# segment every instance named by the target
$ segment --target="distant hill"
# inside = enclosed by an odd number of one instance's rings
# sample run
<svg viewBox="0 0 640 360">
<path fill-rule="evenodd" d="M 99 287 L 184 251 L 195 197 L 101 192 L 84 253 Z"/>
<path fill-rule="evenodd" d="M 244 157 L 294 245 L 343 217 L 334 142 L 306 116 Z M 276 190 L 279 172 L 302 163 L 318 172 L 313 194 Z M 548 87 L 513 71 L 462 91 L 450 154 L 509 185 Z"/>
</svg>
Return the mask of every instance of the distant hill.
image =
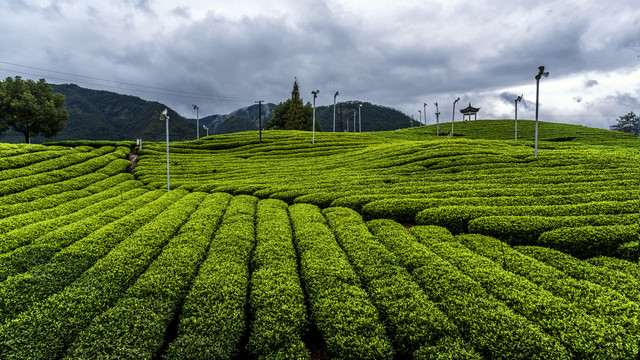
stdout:
<svg viewBox="0 0 640 360">
<path fill-rule="evenodd" d="M 146 141 L 163 141 L 165 137 L 165 123 L 159 120 L 159 113 L 166 108 L 169 108 L 170 124 L 170 140 L 175 141 L 194 140 L 196 135 L 196 119 L 184 118 L 167 106 L 158 102 L 145 100 L 138 97 L 107 91 L 89 89 L 73 84 L 52 85 L 53 91 L 65 95 L 65 107 L 69 113 L 69 118 L 65 129 L 53 138 L 31 137 L 32 143 L 39 143 L 66 140 L 111 140 L 116 141 L 142 139 Z M 410 117 L 393 108 L 371 104 L 367 102 L 349 101 L 342 103 L 342 130 L 347 131 L 347 120 L 349 131 L 353 131 L 353 113 L 358 121 L 358 106 L 361 102 L 362 131 L 386 131 L 410 127 Z M 200 119 L 200 125 L 208 126 L 210 135 L 258 130 L 258 104 L 233 111 L 229 114 L 207 116 Z M 316 116 L 324 131 L 333 131 L 333 105 L 316 107 Z M 19 143 L 24 142 L 24 136 L 20 133 L 9 131 L 0 137 L 0 142 Z M 266 102 L 262 107 L 263 120 L 262 127 L 272 116 L 276 104 Z M 339 106 L 336 105 L 336 131 L 341 131 Z M 200 136 L 206 136 L 206 131 L 201 128 Z"/>
<path fill-rule="evenodd" d="M 138 138 L 149 141 L 160 141 L 165 139 L 165 123 L 159 120 L 159 112 L 168 107 L 160 103 L 144 100 L 137 97 L 106 91 L 88 89 L 72 84 L 52 85 L 53 91 L 65 95 L 65 107 L 70 115 L 65 129 L 53 138 L 33 137 L 31 142 L 36 143 L 64 140 L 134 140 Z M 194 139 L 196 130 L 177 113 L 169 108 L 171 140 L 181 141 Z M 9 131 L 0 141 L 5 142 L 23 142 L 24 138 L 22 134 Z"/>
<path fill-rule="evenodd" d="M 338 103 L 336 106 L 336 132 L 347 131 L 347 126 L 350 132 L 353 132 L 354 112 L 358 131 L 360 128 L 360 120 L 362 124 L 362 131 L 385 131 L 394 130 L 411 127 L 411 118 L 405 114 L 394 108 L 371 104 L 367 102 L 353 101 L 342 102 L 342 129 L 340 122 L 340 107 Z M 316 107 L 316 116 L 324 131 L 333 131 L 333 105 Z M 362 104 L 359 115 L 358 104 Z M 414 121 L 414 126 L 418 126 L 418 123 Z"/>
</svg>

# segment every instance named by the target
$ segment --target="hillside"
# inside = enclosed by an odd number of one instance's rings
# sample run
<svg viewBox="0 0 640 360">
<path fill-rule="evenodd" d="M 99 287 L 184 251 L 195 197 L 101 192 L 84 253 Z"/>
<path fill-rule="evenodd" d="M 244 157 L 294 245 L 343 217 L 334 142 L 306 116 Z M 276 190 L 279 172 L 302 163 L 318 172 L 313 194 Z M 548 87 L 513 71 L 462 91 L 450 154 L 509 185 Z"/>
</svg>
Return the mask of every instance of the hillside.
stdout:
<svg viewBox="0 0 640 360">
<path fill-rule="evenodd" d="M 63 94 L 65 98 L 65 107 L 69 113 L 69 118 L 65 129 L 54 138 L 32 137 L 32 143 L 38 143 L 61 140 L 134 140 L 138 138 L 149 141 L 162 141 L 165 137 L 165 124 L 157 118 L 159 113 L 167 107 L 157 102 L 147 101 L 134 96 L 123 95 L 112 92 L 95 90 L 83 88 L 73 84 L 51 85 L 54 91 Z M 179 141 L 195 138 L 195 128 L 174 111 L 169 108 L 171 138 Z M 23 142 L 24 138 L 22 134 L 9 131 L 0 141 L 7 142 Z"/>
<path fill-rule="evenodd" d="M 146 100 L 133 96 L 119 94 L 114 92 L 89 89 L 72 84 L 54 85 L 52 87 L 55 92 L 65 95 L 65 107 L 69 114 L 66 128 L 54 138 L 32 137 L 32 143 L 39 143 L 66 140 L 100 140 L 121 141 L 134 140 L 140 138 L 146 141 L 162 141 L 165 136 L 165 125 L 157 119 L 159 112 L 168 107 L 160 103 Z M 210 135 L 258 130 L 258 105 L 255 104 L 226 114 L 212 115 L 200 118 L 200 125 L 208 126 Z M 362 112 L 363 120 L 363 131 L 382 131 L 399 129 L 410 125 L 408 117 L 394 109 L 363 102 Z M 196 118 L 185 118 L 169 108 L 170 122 L 170 137 L 172 141 L 182 141 L 194 139 L 196 135 Z M 316 108 L 318 118 L 325 131 L 332 129 L 333 113 L 333 106 L 320 106 Z M 350 129 L 353 130 L 353 111 L 358 109 L 358 102 L 343 102 L 344 130 L 347 128 L 346 121 L 350 120 Z M 0 137 L 0 142 L 13 143 L 20 143 L 24 141 L 24 135 L 10 131 Z M 271 118 L 275 104 L 265 102 L 262 106 L 263 116 L 263 126 Z M 206 131 L 201 128 L 200 135 L 205 137 Z M 337 128 L 339 132 L 339 113 L 337 113 Z"/>
<path fill-rule="evenodd" d="M 455 125 L 457 137 L 436 137 L 434 128 L 426 127 L 385 132 L 318 133 L 312 145 L 310 131 L 264 131 L 261 144 L 256 131 L 210 136 L 203 139 L 170 143 L 170 192 L 167 188 L 166 144 L 147 142 L 141 150 L 130 142 L 63 142 L 45 145 L 0 144 L 0 353 L 5 358 L 26 359 L 92 358 L 147 359 L 217 358 L 229 360 L 267 358 L 383 360 L 480 359 L 637 359 L 640 318 L 638 279 L 640 180 L 637 136 L 569 125 L 542 123 L 538 157 L 534 157 L 528 122 L 522 122 L 522 139 L 516 142 L 507 137 L 512 121 L 474 121 Z M 132 152 L 139 156 L 136 167 L 131 169 Z"/>
</svg>

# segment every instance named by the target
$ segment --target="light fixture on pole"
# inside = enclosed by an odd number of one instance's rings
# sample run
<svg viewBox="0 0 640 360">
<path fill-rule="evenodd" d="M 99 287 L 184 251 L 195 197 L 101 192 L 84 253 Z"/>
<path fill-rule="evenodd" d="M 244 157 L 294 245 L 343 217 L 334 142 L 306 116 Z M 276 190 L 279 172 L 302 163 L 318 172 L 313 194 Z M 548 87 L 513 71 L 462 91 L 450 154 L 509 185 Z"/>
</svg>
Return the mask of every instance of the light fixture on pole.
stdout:
<svg viewBox="0 0 640 360">
<path fill-rule="evenodd" d="M 438 104 L 436 101 L 434 104 L 436 107 L 436 111 L 435 116 L 436 114 L 437 128 L 437 132 L 436 134 L 438 137 L 440 133 L 439 128 L 439 117 L 440 113 L 438 109 Z"/>
<path fill-rule="evenodd" d="M 423 110 L 424 118 L 424 124 L 426 127 L 427 123 L 427 117 L 426 108 L 427 104 L 425 103 L 423 103 L 423 108 L 424 112 Z"/>
<path fill-rule="evenodd" d="M 204 124 L 203 127 L 206 131 L 206 135 L 208 138 L 209 134 L 209 130 Z"/>
<path fill-rule="evenodd" d="M 362 132 L 361 119 L 361 111 L 362 105 L 360 102 L 358 111 L 359 125 L 359 132 Z"/>
<path fill-rule="evenodd" d="M 313 120 L 312 129 L 313 127 L 312 143 L 315 143 L 315 102 L 317 95 L 319 92 L 319 90 L 315 90 L 317 91 L 312 91 L 314 101 L 313 104 Z"/>
<path fill-rule="evenodd" d="M 197 139 L 199 139 L 200 138 L 199 133 L 199 107 L 197 105 L 193 104 L 193 107 L 195 111 L 196 109 L 197 125 Z"/>
<path fill-rule="evenodd" d="M 422 124 L 422 110 L 418 110 L 419 114 L 419 122 L 421 126 Z"/>
<path fill-rule="evenodd" d="M 455 107 L 456 103 L 460 100 L 459 96 L 453 103 L 452 124 L 451 122 L 451 132 L 450 136 L 453 137 L 454 124 L 455 112 Z"/>
<path fill-rule="evenodd" d="M 539 73 L 535 76 L 536 82 L 536 99 L 535 122 L 535 147 L 534 156 L 538 157 L 537 156 L 538 148 L 538 115 L 539 93 L 539 85 L 540 79 L 542 76 L 547 77 L 549 76 L 549 72 L 544 72 L 545 67 L 541 66 L 537 69 L 539 69 Z"/>
<path fill-rule="evenodd" d="M 170 176 L 169 155 L 169 119 L 168 110 L 166 107 L 163 112 L 162 112 L 160 116 L 160 121 L 165 120 L 166 124 L 166 154 L 167 174 L 167 191 L 170 191 Z"/>
<path fill-rule="evenodd" d="M 333 132 L 335 132 L 336 122 L 336 98 L 339 94 L 339 92 L 337 90 L 334 95 L 334 100 L 333 123 Z"/>
<path fill-rule="evenodd" d="M 518 103 L 523 99 L 523 95 L 519 95 L 515 100 L 515 139 L 517 142 L 517 117 Z"/>
</svg>

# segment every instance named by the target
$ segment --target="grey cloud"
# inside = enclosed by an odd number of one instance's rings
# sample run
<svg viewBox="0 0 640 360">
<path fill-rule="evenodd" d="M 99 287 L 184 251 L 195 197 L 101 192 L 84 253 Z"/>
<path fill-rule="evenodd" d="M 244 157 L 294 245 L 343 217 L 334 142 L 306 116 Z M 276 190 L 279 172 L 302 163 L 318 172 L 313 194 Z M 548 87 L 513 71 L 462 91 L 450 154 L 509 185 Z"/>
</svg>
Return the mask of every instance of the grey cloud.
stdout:
<svg viewBox="0 0 640 360">
<path fill-rule="evenodd" d="M 582 100 L 583 100 L 581 96 L 577 96 L 573 97 L 573 100 L 578 103 L 582 102 Z"/>
<path fill-rule="evenodd" d="M 585 81 L 585 88 L 590 88 L 595 86 L 599 84 L 600 83 L 596 80 L 590 79 Z"/>
</svg>

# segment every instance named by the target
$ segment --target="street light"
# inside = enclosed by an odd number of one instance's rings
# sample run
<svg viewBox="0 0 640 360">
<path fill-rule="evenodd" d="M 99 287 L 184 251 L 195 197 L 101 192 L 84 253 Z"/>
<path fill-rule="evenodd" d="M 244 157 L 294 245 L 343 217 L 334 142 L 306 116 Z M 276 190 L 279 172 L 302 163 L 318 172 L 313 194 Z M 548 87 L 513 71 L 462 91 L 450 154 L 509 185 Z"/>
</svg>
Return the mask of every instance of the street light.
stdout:
<svg viewBox="0 0 640 360">
<path fill-rule="evenodd" d="M 517 115 L 518 103 L 523 99 L 523 95 L 519 95 L 515 100 L 515 139 L 517 142 Z"/>
<path fill-rule="evenodd" d="M 206 135 L 208 138 L 209 134 L 209 130 L 204 124 L 203 127 L 206 131 Z"/>
<path fill-rule="evenodd" d="M 314 95 L 313 110 L 313 122 L 312 129 L 313 127 L 312 143 L 315 143 L 315 100 L 319 91 L 320 90 L 315 90 L 317 91 L 312 91 L 313 97 Z"/>
<path fill-rule="evenodd" d="M 427 104 L 425 103 L 423 103 L 424 117 L 424 124 L 426 127 L 427 123 L 427 117 L 426 108 Z"/>
<path fill-rule="evenodd" d="M 355 134 L 357 130 L 356 119 L 356 113 L 354 109 L 353 117 L 353 121 L 354 123 L 353 127 L 353 131 Z"/>
<path fill-rule="evenodd" d="M 419 120 L 421 126 L 422 124 L 422 110 L 418 110 L 419 114 Z"/>
<path fill-rule="evenodd" d="M 167 191 L 170 191 L 170 177 L 169 156 L 169 119 L 168 110 L 166 107 L 159 117 L 161 121 L 165 119 L 166 125 L 166 154 L 167 174 Z"/>
<path fill-rule="evenodd" d="M 455 112 L 455 107 L 456 103 L 460 100 L 459 96 L 453 103 L 452 123 L 451 126 L 451 137 L 453 137 L 454 124 Z"/>
<path fill-rule="evenodd" d="M 436 135 L 439 136 L 440 132 L 439 131 L 439 117 L 440 113 L 438 109 L 438 104 L 436 101 L 434 104 L 436 107 L 436 114 L 435 112 L 437 123 L 437 131 Z"/>
<path fill-rule="evenodd" d="M 361 112 L 362 104 L 359 104 L 358 112 L 359 124 L 359 132 L 362 132 L 361 119 Z"/>
<path fill-rule="evenodd" d="M 199 107 L 197 105 L 193 104 L 193 107 L 195 111 L 196 109 L 197 125 L 197 139 L 199 139 L 200 138 L 199 133 Z"/>
<path fill-rule="evenodd" d="M 540 79 L 542 76 L 547 77 L 549 76 L 549 72 L 544 72 L 545 67 L 541 66 L 537 69 L 539 69 L 539 73 L 535 76 L 536 82 L 536 100 L 535 123 L 535 149 L 534 156 L 538 157 L 537 156 L 538 146 L 538 115 L 539 93 L 539 85 Z"/>
<path fill-rule="evenodd" d="M 337 90 L 334 95 L 334 103 L 333 120 L 333 132 L 335 132 L 336 118 L 336 98 L 339 94 L 339 92 Z"/>
</svg>

